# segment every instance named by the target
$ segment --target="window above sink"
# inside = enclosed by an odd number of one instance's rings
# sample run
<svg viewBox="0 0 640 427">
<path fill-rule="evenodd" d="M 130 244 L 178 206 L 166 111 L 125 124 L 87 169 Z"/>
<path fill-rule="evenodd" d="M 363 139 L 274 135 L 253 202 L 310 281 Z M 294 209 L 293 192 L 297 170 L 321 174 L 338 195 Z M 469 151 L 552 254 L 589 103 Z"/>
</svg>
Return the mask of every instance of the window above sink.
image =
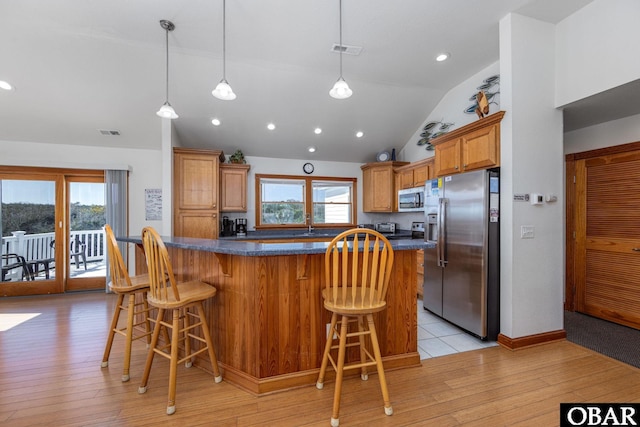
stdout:
<svg viewBox="0 0 640 427">
<path fill-rule="evenodd" d="M 316 178 L 297 176 L 267 175 L 256 175 L 256 196 L 257 200 L 256 221 L 256 228 L 301 228 L 310 226 L 315 227 L 355 227 L 356 206 L 355 193 L 356 178 Z M 312 236 L 322 236 L 321 232 L 317 230 L 308 235 Z"/>
</svg>

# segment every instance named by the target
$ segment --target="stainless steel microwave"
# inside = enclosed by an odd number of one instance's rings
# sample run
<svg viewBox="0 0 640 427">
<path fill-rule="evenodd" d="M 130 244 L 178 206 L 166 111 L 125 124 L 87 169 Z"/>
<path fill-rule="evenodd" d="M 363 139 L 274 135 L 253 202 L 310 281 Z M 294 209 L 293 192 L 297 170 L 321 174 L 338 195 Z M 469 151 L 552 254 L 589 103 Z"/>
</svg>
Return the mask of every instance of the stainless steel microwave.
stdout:
<svg viewBox="0 0 640 427">
<path fill-rule="evenodd" d="M 405 189 L 398 191 L 398 212 L 424 211 L 424 187 L 417 187 L 413 188 Z"/>
</svg>

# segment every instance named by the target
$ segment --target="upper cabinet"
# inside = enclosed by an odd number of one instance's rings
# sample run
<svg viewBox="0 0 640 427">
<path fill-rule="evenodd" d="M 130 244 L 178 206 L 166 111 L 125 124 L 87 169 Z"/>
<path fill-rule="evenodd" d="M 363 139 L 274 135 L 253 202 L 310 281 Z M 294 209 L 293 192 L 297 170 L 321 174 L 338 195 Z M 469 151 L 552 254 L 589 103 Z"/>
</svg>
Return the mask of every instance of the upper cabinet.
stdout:
<svg viewBox="0 0 640 427">
<path fill-rule="evenodd" d="M 386 161 L 388 162 L 381 162 L 369 163 L 361 166 L 363 173 L 363 212 L 393 212 L 397 211 L 397 203 L 395 177 L 394 168 L 408 164 L 404 162 Z"/>
<path fill-rule="evenodd" d="M 396 184 L 397 190 L 423 186 L 425 182 L 433 177 L 434 163 L 434 157 L 428 158 L 399 167 L 395 168 L 396 176 Z"/>
<path fill-rule="evenodd" d="M 485 169 L 500 166 L 500 122 L 506 112 L 501 111 L 471 123 L 432 140 L 431 142 L 435 149 L 434 176 L 442 176 L 465 172 L 478 169 Z"/>
<path fill-rule="evenodd" d="M 250 166 L 246 164 L 225 164 L 220 164 L 220 212 L 247 212 L 247 177 Z"/>
<path fill-rule="evenodd" d="M 216 150 L 204 150 L 180 148 L 174 148 L 174 235 L 184 237 L 195 237 L 216 239 L 218 235 L 219 191 L 220 180 L 219 175 L 219 166 L 225 159 L 222 151 Z"/>
<path fill-rule="evenodd" d="M 174 188 L 176 205 L 177 209 L 198 209 L 203 210 L 218 209 L 219 164 L 225 160 L 222 151 L 213 151 L 178 148 L 174 148 Z"/>
</svg>

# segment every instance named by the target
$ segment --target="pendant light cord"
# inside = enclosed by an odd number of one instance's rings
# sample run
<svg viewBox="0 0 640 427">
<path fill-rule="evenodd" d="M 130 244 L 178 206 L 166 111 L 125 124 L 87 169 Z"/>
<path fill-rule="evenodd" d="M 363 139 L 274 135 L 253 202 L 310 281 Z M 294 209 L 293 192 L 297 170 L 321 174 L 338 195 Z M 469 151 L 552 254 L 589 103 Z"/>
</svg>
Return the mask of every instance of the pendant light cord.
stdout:
<svg viewBox="0 0 640 427">
<path fill-rule="evenodd" d="M 340 76 L 341 80 L 343 78 L 342 73 L 342 54 L 343 50 L 342 37 L 342 0 L 339 0 L 339 26 L 340 28 L 339 35 L 340 41 L 339 39 L 340 45 Z"/>
<path fill-rule="evenodd" d="M 166 44 L 165 42 L 166 48 L 166 100 L 164 101 L 168 102 L 169 96 L 169 58 L 168 39 L 168 35 L 169 31 L 167 27 L 165 30 L 166 36 Z"/>
<path fill-rule="evenodd" d="M 226 0 L 223 0 L 223 80 L 227 81 L 226 80 Z"/>
</svg>

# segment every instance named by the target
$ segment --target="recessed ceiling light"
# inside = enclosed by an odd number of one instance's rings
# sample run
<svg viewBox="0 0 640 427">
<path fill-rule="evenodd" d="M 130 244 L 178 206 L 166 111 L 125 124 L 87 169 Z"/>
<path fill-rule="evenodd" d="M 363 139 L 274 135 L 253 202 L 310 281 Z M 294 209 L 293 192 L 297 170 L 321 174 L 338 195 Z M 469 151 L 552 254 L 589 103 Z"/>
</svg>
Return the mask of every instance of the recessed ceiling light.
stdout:
<svg viewBox="0 0 640 427">
<path fill-rule="evenodd" d="M 14 89 L 12 85 L 9 83 L 5 81 L 1 81 L 0 79 L 0 89 L 3 89 L 8 91 Z"/>
<path fill-rule="evenodd" d="M 275 124 L 271 123 L 270 122 L 267 126 L 267 129 L 272 130 L 274 130 L 276 128 Z"/>
<path fill-rule="evenodd" d="M 215 119 L 211 119 L 213 120 L 211 121 L 214 126 L 218 126 L 222 123 L 221 122 L 218 118 L 213 118 Z"/>
<path fill-rule="evenodd" d="M 320 134 L 322 133 L 322 129 L 320 128 L 315 128 L 314 133 L 316 134 Z"/>
<path fill-rule="evenodd" d="M 450 56 L 450 54 L 448 53 L 441 53 L 436 56 L 436 61 L 441 62 L 447 60 Z"/>
<path fill-rule="evenodd" d="M 356 133 L 356 137 L 358 138 L 362 138 L 364 135 L 365 134 L 361 131 L 359 131 Z"/>
<path fill-rule="evenodd" d="M 316 151 L 316 147 L 314 146 L 309 146 L 308 149 L 308 151 L 312 153 Z"/>
</svg>

